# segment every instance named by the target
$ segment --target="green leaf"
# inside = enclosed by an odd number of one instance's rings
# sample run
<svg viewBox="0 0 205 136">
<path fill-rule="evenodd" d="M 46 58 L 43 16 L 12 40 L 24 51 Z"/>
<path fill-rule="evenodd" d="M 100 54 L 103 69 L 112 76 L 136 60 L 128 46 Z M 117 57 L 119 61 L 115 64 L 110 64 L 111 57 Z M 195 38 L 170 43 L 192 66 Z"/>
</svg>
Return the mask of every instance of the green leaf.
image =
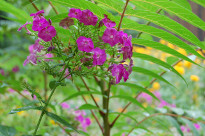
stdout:
<svg viewBox="0 0 205 136">
<path fill-rule="evenodd" d="M 26 21 L 28 21 L 32 19 L 25 11 L 19 8 L 14 7 L 12 4 L 8 3 L 4 0 L 0 0 L 0 4 L 1 2 L 0 6 L 0 10 L 6 12 L 13 14 L 21 23 L 26 23 Z"/>
<path fill-rule="evenodd" d="M 204 0 L 190 0 L 192 1 L 204 7 L 205 7 L 205 3 Z"/>
<path fill-rule="evenodd" d="M 64 83 L 53 80 L 54 81 L 50 81 L 49 86 L 51 90 L 56 88 L 57 86 L 62 85 L 60 86 L 65 86 L 65 84 Z"/>
<path fill-rule="evenodd" d="M 59 116 L 55 114 L 50 112 L 46 112 L 46 115 L 50 117 L 54 120 L 60 123 L 73 130 L 77 132 L 79 132 L 65 120 Z"/>
<path fill-rule="evenodd" d="M 157 42 L 148 40 L 133 38 L 132 41 L 133 44 L 135 44 L 149 47 L 160 50 L 164 52 L 168 53 L 179 58 L 186 60 L 194 64 L 199 65 L 193 61 L 189 58 L 173 49 L 167 46 Z"/>
<path fill-rule="evenodd" d="M 124 99 L 129 101 L 137 105 L 145 110 L 147 110 L 142 106 L 143 105 L 134 98 L 130 96 L 124 95 L 114 95 L 116 96 L 111 96 L 110 99 L 117 98 Z"/>
<path fill-rule="evenodd" d="M 185 8 L 189 10 L 192 10 L 191 6 L 189 2 L 190 1 L 184 0 L 173 0 L 174 2 Z"/>
<path fill-rule="evenodd" d="M 146 93 L 151 96 L 157 100 L 159 100 L 153 93 L 142 87 L 138 85 L 130 83 L 120 83 L 117 85 L 121 85 L 130 87 L 134 89 L 136 89 L 142 92 Z"/>
<path fill-rule="evenodd" d="M 89 1 L 81 0 L 76 0 L 78 1 L 74 0 L 51 0 L 51 1 L 62 5 L 63 6 L 71 7 L 76 8 L 82 9 L 83 10 L 87 9 L 91 10 L 94 14 L 101 18 L 104 18 L 104 14 L 107 14 L 111 19 L 115 19 L 114 18 L 112 15 L 112 14 L 101 8 L 95 4 L 94 4 Z"/>
<path fill-rule="evenodd" d="M 170 83 L 165 79 L 161 76 L 160 76 L 157 74 L 149 70 L 145 69 L 141 67 L 134 67 L 132 68 L 133 72 L 143 73 L 142 74 L 148 75 L 155 78 L 160 80 L 172 86 L 174 86 Z"/>
<path fill-rule="evenodd" d="M 92 94 L 102 95 L 102 93 L 100 92 L 84 91 L 79 92 L 75 93 L 68 97 L 63 100 L 62 102 L 69 100 L 76 97 L 85 95 Z"/>
<path fill-rule="evenodd" d="M 179 125 L 176 120 L 172 117 L 167 116 L 168 119 L 177 130 L 181 136 L 183 136 L 183 133 Z"/>
<path fill-rule="evenodd" d="M 195 35 L 182 25 L 178 23 L 164 15 L 162 15 L 155 13 L 150 12 L 141 10 L 128 10 L 127 12 L 126 10 L 126 15 L 132 16 L 147 20 L 166 29 L 176 34 L 190 42 L 191 42 L 196 45 L 204 49 L 205 49 L 205 47 Z"/>
<path fill-rule="evenodd" d="M 202 56 L 197 52 L 195 50 L 193 47 L 185 43 L 181 40 L 175 36 L 163 30 L 150 26 L 139 24 L 136 22 L 132 20 L 125 18 L 123 19 L 122 28 L 125 29 L 134 30 L 143 32 L 157 37 L 165 40 L 179 47 L 184 49 L 189 52 L 203 59 L 205 58 Z"/>
<path fill-rule="evenodd" d="M 156 6 L 164 10 L 177 16 L 182 19 L 199 28 L 203 30 L 205 30 L 205 22 L 202 20 L 191 11 L 186 8 L 183 7 L 176 3 L 172 1 L 170 1 L 164 0 L 166 1 L 158 0 L 133 0 L 132 3 L 137 4 L 139 2 L 141 2 Z"/>
<path fill-rule="evenodd" d="M 184 118 L 181 118 L 181 119 L 184 123 L 188 125 L 188 126 L 191 130 L 193 132 L 194 136 L 200 136 L 199 132 L 197 130 L 191 121 L 188 120 Z"/>
<path fill-rule="evenodd" d="M 9 112 L 9 114 L 14 114 L 21 111 L 34 110 L 42 110 L 43 108 L 43 106 L 26 106 L 28 107 L 17 108 L 19 109 L 14 109 Z"/>
<path fill-rule="evenodd" d="M 99 108 L 93 105 L 89 104 L 85 104 L 79 107 L 80 110 L 88 110 L 95 109 L 99 109 Z"/>
<path fill-rule="evenodd" d="M 171 66 L 165 62 L 162 61 L 156 58 L 145 54 L 137 53 L 134 52 L 133 54 L 133 58 L 134 57 L 140 58 L 144 60 L 150 61 L 157 64 L 162 66 L 168 69 L 176 74 L 184 80 L 186 84 L 187 84 L 186 80 Z"/>
<path fill-rule="evenodd" d="M 15 128 L 6 126 L 0 125 L 0 136 L 15 136 L 16 134 L 16 129 Z"/>
</svg>

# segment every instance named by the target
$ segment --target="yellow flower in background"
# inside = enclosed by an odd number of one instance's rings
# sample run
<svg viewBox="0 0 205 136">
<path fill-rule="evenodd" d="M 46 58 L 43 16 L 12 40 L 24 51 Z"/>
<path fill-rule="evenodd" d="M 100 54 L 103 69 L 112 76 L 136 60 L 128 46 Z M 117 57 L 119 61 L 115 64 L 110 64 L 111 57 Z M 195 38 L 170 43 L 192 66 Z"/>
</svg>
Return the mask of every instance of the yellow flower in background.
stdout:
<svg viewBox="0 0 205 136">
<path fill-rule="evenodd" d="M 170 43 L 169 43 L 168 42 L 167 46 L 173 49 L 176 47 L 172 44 Z"/>
<path fill-rule="evenodd" d="M 201 50 L 196 51 L 202 56 L 204 56 Z"/>
<path fill-rule="evenodd" d="M 198 95 L 196 94 L 194 94 L 193 97 L 192 97 L 194 101 L 196 101 L 198 97 Z"/>
<path fill-rule="evenodd" d="M 183 64 L 184 63 L 180 62 L 175 66 L 183 66 Z"/>
<path fill-rule="evenodd" d="M 142 103 L 143 107 L 147 108 L 148 107 L 148 103 L 147 102 L 143 102 L 145 103 Z"/>
<path fill-rule="evenodd" d="M 160 88 L 160 84 L 158 82 L 154 82 L 152 86 L 153 89 L 155 90 L 159 90 Z"/>
<path fill-rule="evenodd" d="M 191 75 L 190 77 L 191 81 L 198 82 L 199 81 L 199 77 L 196 75 Z"/>
<path fill-rule="evenodd" d="M 150 47 L 146 47 L 146 49 L 151 50 L 153 49 Z"/>
<path fill-rule="evenodd" d="M 52 125 L 56 125 L 55 121 L 54 120 L 50 120 L 50 122 Z"/>
<path fill-rule="evenodd" d="M 181 66 L 176 66 L 174 67 L 176 71 L 182 75 L 185 73 L 185 69 Z"/>
<path fill-rule="evenodd" d="M 21 116 L 25 114 L 23 113 L 26 111 L 21 111 L 16 113 Z"/>
<path fill-rule="evenodd" d="M 176 99 L 176 96 L 174 95 L 172 95 L 172 99 Z"/>
<path fill-rule="evenodd" d="M 186 56 L 187 56 L 187 52 L 183 49 L 181 48 L 180 47 L 177 51 L 182 54 Z"/>
<path fill-rule="evenodd" d="M 192 64 L 191 62 L 185 61 L 184 64 L 185 67 L 189 69 L 191 68 Z"/>
<path fill-rule="evenodd" d="M 155 91 L 155 89 L 153 88 L 149 88 L 151 89 L 147 89 L 151 92 Z"/>
<path fill-rule="evenodd" d="M 122 112 L 123 108 L 118 108 L 117 110 L 118 112 Z M 128 111 L 126 110 L 125 110 L 124 113 Z"/>
<path fill-rule="evenodd" d="M 162 39 L 160 39 L 159 43 L 160 41 L 160 43 L 165 45 L 166 44 L 168 43 L 164 40 Z"/>
<path fill-rule="evenodd" d="M 94 97 L 95 101 L 98 102 L 99 102 L 100 98 L 98 97 Z"/>
<path fill-rule="evenodd" d="M 196 58 L 195 62 L 198 64 L 202 63 L 201 62 L 201 60 L 197 58 Z"/>
</svg>

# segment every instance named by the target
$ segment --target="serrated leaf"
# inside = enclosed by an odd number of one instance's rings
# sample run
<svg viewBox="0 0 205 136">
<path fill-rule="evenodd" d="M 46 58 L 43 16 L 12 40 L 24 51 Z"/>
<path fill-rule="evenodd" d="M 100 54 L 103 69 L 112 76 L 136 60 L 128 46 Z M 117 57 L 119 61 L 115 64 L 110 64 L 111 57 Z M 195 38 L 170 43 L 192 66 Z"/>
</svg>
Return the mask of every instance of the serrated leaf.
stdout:
<svg viewBox="0 0 205 136">
<path fill-rule="evenodd" d="M 52 0 L 50 1 L 55 2 L 64 6 L 78 8 L 83 10 L 87 9 L 91 10 L 94 14 L 101 18 L 104 18 L 104 14 L 107 14 L 111 19 L 115 19 L 114 18 L 110 13 L 96 5 L 96 4 L 91 3 L 90 1 L 80 0 L 74 1 L 76 0 Z"/>
<path fill-rule="evenodd" d="M 79 132 L 65 120 L 59 116 L 53 113 L 49 112 L 45 112 L 47 116 L 51 117 L 52 119 L 60 123 L 73 130 L 77 132 Z"/>
<path fill-rule="evenodd" d="M 90 94 L 102 95 L 102 93 L 100 92 L 84 91 L 79 92 L 75 93 L 68 97 L 63 100 L 62 102 L 69 100 L 76 97 Z"/>
<path fill-rule="evenodd" d="M 81 110 L 88 110 L 95 109 L 99 109 L 99 108 L 93 105 L 89 104 L 86 104 L 82 105 L 78 108 Z"/>
<path fill-rule="evenodd" d="M 184 135 L 179 125 L 176 120 L 172 117 L 167 116 L 168 119 L 171 123 L 177 130 L 181 136 L 185 136 Z"/>
<path fill-rule="evenodd" d="M 0 136 L 15 136 L 16 134 L 16 129 L 12 127 L 0 125 Z"/>
<path fill-rule="evenodd" d="M 132 3 L 136 3 L 141 2 L 156 6 L 160 8 L 177 16 L 182 19 L 199 28 L 203 30 L 205 30 L 205 22 L 202 20 L 191 11 L 187 9 L 172 1 L 160 0 L 133 0 Z"/>
<path fill-rule="evenodd" d="M 42 110 L 43 108 L 43 106 L 26 106 L 28 107 L 17 108 L 19 109 L 14 109 L 9 112 L 9 114 L 14 114 L 21 111 L 34 110 Z"/>
<path fill-rule="evenodd" d="M 115 96 L 111 96 L 110 99 L 117 98 L 124 99 L 129 101 L 137 105 L 145 110 L 147 110 L 142 106 L 143 105 L 134 98 L 130 96 L 124 95 L 113 95 Z"/>
<path fill-rule="evenodd" d="M 174 86 L 165 79 L 161 76 L 160 76 L 157 74 L 151 71 L 141 67 L 134 67 L 132 68 L 133 72 L 143 73 L 142 74 L 148 75 L 155 78 L 160 80 L 172 86 Z"/>
<path fill-rule="evenodd" d="M 1 2 L 0 6 L 0 10 L 6 12 L 13 14 L 16 18 L 19 18 L 17 19 L 21 22 L 27 23 L 25 22 L 28 21 L 32 19 L 25 11 L 19 8 L 14 7 L 13 5 L 3 0 L 0 0 L 0 4 Z"/>
<path fill-rule="evenodd" d="M 153 94 L 153 93 L 142 87 L 138 85 L 131 83 L 120 83 L 117 85 L 121 85 L 130 87 L 134 89 L 136 89 L 142 92 L 146 93 L 151 96 L 157 100 L 161 101 Z"/>
<path fill-rule="evenodd" d="M 174 56 L 181 58 L 190 62 L 196 65 L 198 65 L 198 64 L 194 62 L 194 61 L 184 55 L 169 47 L 160 43 L 153 41 L 146 40 L 142 39 L 133 38 L 132 41 L 133 44 L 136 44 L 149 47 L 160 50 L 164 52 L 168 53 Z"/>
<path fill-rule="evenodd" d="M 205 3 L 204 0 L 190 0 L 192 1 L 204 7 L 205 7 Z"/>
<path fill-rule="evenodd" d="M 133 54 L 133 58 L 134 57 L 140 58 L 144 60 L 150 61 L 157 64 L 162 66 L 170 70 L 179 76 L 179 77 L 183 79 L 186 84 L 187 84 L 186 80 L 171 66 L 165 62 L 162 61 L 156 58 L 145 54 L 137 53 L 134 52 Z"/>
<path fill-rule="evenodd" d="M 205 58 L 202 56 L 197 52 L 195 50 L 193 47 L 185 43 L 181 40 L 175 36 L 163 30 L 155 28 L 155 27 L 139 24 L 136 22 L 132 20 L 125 18 L 123 19 L 122 28 L 125 29 L 134 30 L 143 32 L 157 37 L 165 40 L 168 42 L 173 44 L 181 48 L 186 50 L 187 51 L 203 59 Z"/>
<path fill-rule="evenodd" d="M 164 15 L 162 15 L 155 13 L 150 12 L 141 10 L 127 10 L 126 13 L 126 15 L 132 16 L 147 20 L 153 23 L 170 31 L 176 34 L 190 42 L 204 49 L 205 49 L 205 47 L 195 35 L 182 25 L 178 23 Z"/>
</svg>

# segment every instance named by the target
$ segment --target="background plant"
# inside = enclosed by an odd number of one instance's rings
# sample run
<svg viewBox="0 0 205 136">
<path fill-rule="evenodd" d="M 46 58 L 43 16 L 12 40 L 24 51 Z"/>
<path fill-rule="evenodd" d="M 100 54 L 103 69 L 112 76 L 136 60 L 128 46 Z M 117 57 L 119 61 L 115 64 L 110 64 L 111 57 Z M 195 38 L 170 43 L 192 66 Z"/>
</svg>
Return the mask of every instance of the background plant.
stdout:
<svg viewBox="0 0 205 136">
<path fill-rule="evenodd" d="M 191 33 L 187 29 L 161 14 L 157 14 L 158 13 L 164 10 L 178 16 L 183 19 L 192 24 L 204 30 L 204 22 L 202 21 L 188 9 L 187 3 L 185 0 L 183 4 L 176 1 L 159 2 L 148 0 L 144 1 L 133 1 L 129 2 L 125 15 L 132 16 L 144 19 L 152 22 L 160 26 L 190 42 L 196 46 L 191 46 L 187 44 L 171 34 L 167 32 L 153 27 L 140 24 L 136 23 L 135 17 L 130 19 L 125 17 L 122 22 L 122 28 L 129 32 L 133 34 L 133 43 L 139 45 L 153 48 L 172 55 L 173 56 L 161 55 L 162 56 L 167 56 L 162 58 L 166 63 L 149 55 L 151 54 L 146 55 L 150 49 L 140 48 L 135 49 L 137 52 L 133 56 L 137 58 L 134 62 L 135 68 L 134 66 L 133 71 L 147 75 L 151 77 L 157 78 L 167 84 L 167 80 L 172 83 L 168 78 L 175 76 L 169 72 L 169 76 L 164 79 L 156 74 L 165 69 L 172 70 L 176 74 L 181 77 L 178 73 L 183 74 L 183 70 L 182 65 L 175 66 L 176 72 L 170 65 L 176 65 L 175 61 L 176 62 L 181 62 L 180 58 L 186 61 L 197 64 L 192 60 L 194 60 L 193 55 L 188 57 L 186 56 L 190 53 L 195 55 L 202 59 L 203 59 L 203 52 L 201 52 L 201 49 L 197 49 L 199 53 L 193 49 L 197 46 L 204 49 L 204 45 Z M 86 1 L 79 1 L 82 3 L 82 7 L 79 7 L 79 3 L 68 1 L 59 1 L 53 1 L 56 8 L 58 12 L 62 12 L 62 14 L 57 15 L 50 17 L 53 23 L 58 22 L 67 16 L 67 7 L 72 7 L 91 10 L 95 14 L 99 17 L 103 18 L 103 13 L 108 14 L 111 19 L 117 23 L 120 22 L 120 15 L 123 10 L 118 7 L 123 7 L 124 3 L 121 1 L 96 1 L 96 4 Z M 134 76 L 131 78 L 129 83 L 121 83 L 120 87 L 121 86 L 129 86 L 130 91 L 128 92 L 126 87 L 126 96 L 121 96 L 124 95 L 123 87 L 119 88 L 114 86 L 112 87 L 112 91 L 113 98 L 118 97 L 122 99 L 121 102 L 124 99 L 128 100 L 140 106 L 143 105 L 130 97 L 131 96 L 136 97 L 136 93 L 138 90 L 143 91 L 143 86 L 147 87 L 150 83 L 146 80 L 151 80 L 152 84 L 154 82 L 150 78 L 146 78 L 144 82 Z M 121 120 L 125 119 L 124 123 L 128 122 L 134 118 L 129 119 L 130 115 L 139 117 L 143 117 L 143 115 L 139 115 L 140 113 L 129 113 L 119 114 L 120 112 L 124 112 L 126 108 L 117 113 L 115 112 L 110 112 L 110 120 L 111 124 L 116 117 L 116 113 Z M 170 43 L 165 46 L 155 41 L 152 41 L 152 37 L 147 35 L 141 35 L 141 31 L 152 35 L 155 37 L 162 38 Z M 86 89 L 93 87 L 97 85 L 97 83 L 93 83 L 93 78 L 84 80 L 88 84 Z M 157 111 L 149 107 L 148 106 L 149 111 L 144 111 L 141 113 L 146 113 L 153 114 L 160 112 L 165 112 L 161 110 Z M 25 12 L 22 11 L 15 15 L 20 18 L 16 20 L 20 22 L 24 18 L 29 14 L 25 14 L 21 16 L 19 16 Z M 73 82 L 77 84 L 77 88 L 82 90 L 82 86 L 84 82 L 80 82 L 81 79 L 77 79 Z M 129 132 L 130 128 L 125 125 L 120 124 L 124 121 L 118 123 L 118 120 L 116 124 L 118 128 L 126 128 L 127 132 Z M 132 10 L 133 5 L 137 4 L 137 8 L 141 7 L 152 11 L 136 10 Z M 152 71 L 150 69 L 150 64 L 143 60 L 150 61 L 157 64 Z M 86 109 L 96 109 L 95 105 L 84 105 L 83 108 Z M 139 128 L 149 132 L 151 129 L 146 130 L 146 127 L 138 126 L 135 133 L 140 132 Z M 172 112 L 179 114 L 173 116 L 179 117 L 182 115 L 178 112 L 169 109 L 165 111 L 169 113 Z M 176 121 L 173 121 L 173 118 L 169 118 L 177 129 L 182 134 L 181 130 L 179 129 L 179 125 L 176 125 Z M 55 27 L 59 33 L 65 34 L 65 30 L 59 27 Z M 118 15 L 116 16 L 112 16 L 104 10 L 98 6 L 109 9 L 113 15 Z M 191 124 L 186 121 L 182 120 L 178 120 L 180 123 Z M 61 5 L 61 4 L 67 6 L 63 12 Z M 193 132 L 196 134 L 200 132 L 194 130 L 194 127 L 191 127 Z M 86 92 L 78 93 L 81 95 L 90 94 Z M 128 29 L 139 31 L 138 35 L 135 31 L 128 31 Z M 17 9 L 9 11 L 14 14 Z M 202 94 L 204 86 L 200 86 Z M 117 132 L 116 136 L 121 134 L 124 132 Z M 11 85 L 15 85 L 19 87 L 18 84 L 10 83 Z M 196 120 L 198 117 L 190 116 Z M 165 115 L 172 116 L 172 114 L 163 114 Z M 25 23 L 26 19 L 20 23 Z M 171 8 L 176 6 L 175 10 Z M 187 53 L 185 55 L 184 51 L 185 49 Z M 20 88 L 16 88 L 14 89 L 21 90 Z M 137 111 L 141 111 L 141 110 L 137 108 Z M 203 114 L 199 116 L 203 118 Z M 157 10 L 157 13 L 152 12 Z M 151 24 L 148 21 L 147 25 Z M 120 115 L 125 115 L 125 118 Z M 72 83 L 69 81 L 68 85 Z M 117 5 L 121 3 L 121 6 Z M 185 15 L 181 13 L 187 13 Z M 145 52 L 141 51 L 145 49 Z M 203 81 L 203 77 L 200 81 Z M 166 97 L 169 97 L 168 93 Z M 110 108 L 114 110 L 114 107 Z M 113 130 L 113 134 L 116 130 Z M 198 118 L 202 121 L 203 119 Z M 69 39 L 64 39 L 65 41 Z M 161 75 L 165 73 L 164 71 Z M 141 76 L 144 78 L 146 76 Z M 61 7 L 59 10 L 58 7 Z M 140 37 L 140 39 L 136 39 Z"/>
</svg>

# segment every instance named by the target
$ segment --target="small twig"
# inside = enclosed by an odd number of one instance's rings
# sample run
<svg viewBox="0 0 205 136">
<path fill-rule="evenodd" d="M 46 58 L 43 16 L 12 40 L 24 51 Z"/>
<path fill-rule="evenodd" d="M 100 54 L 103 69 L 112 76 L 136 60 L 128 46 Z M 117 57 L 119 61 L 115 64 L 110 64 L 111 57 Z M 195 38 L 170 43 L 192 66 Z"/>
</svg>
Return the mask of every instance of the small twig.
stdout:
<svg viewBox="0 0 205 136">
<path fill-rule="evenodd" d="M 65 129 L 60 123 L 56 122 L 55 123 L 62 129 L 70 136 L 72 136 L 70 132 L 66 131 Z"/>
<path fill-rule="evenodd" d="M 138 122 L 136 126 L 138 126 L 145 121 L 150 118 L 155 116 L 162 115 L 175 117 L 179 117 L 184 118 L 191 121 L 197 121 L 202 123 L 205 124 L 205 121 L 194 120 L 196 119 L 188 117 L 187 116 L 183 116 L 175 114 L 169 113 L 156 113 L 151 115 L 147 117 L 146 117 L 142 120 L 139 122 Z M 127 136 L 132 132 L 135 128 L 133 128 L 128 132 Z"/>
<path fill-rule="evenodd" d="M 126 0 L 126 3 L 123 11 L 121 17 L 118 27 L 117 31 L 118 30 L 119 32 L 121 25 L 122 21 L 125 13 L 125 11 L 129 2 L 129 0 Z"/>
<path fill-rule="evenodd" d="M 20 92 L 20 91 L 12 89 L 15 91 L 20 95 L 25 98 L 29 100 L 31 100 L 29 98 Z"/>
<path fill-rule="evenodd" d="M 90 109 L 91 113 L 95 119 L 97 123 L 100 128 L 100 129 L 102 132 L 103 134 L 103 128 L 100 123 L 98 119 L 92 109 L 91 111 Z M 85 97 L 82 95 L 82 97 L 86 104 L 88 104 L 88 103 Z M 76 87 L 79 92 L 81 92 L 80 88 L 75 84 Z"/>
<path fill-rule="evenodd" d="M 84 84 L 87 90 L 90 92 L 90 89 L 85 81 L 81 75 L 80 77 Z M 91 93 L 90 95 L 91 97 L 97 107 L 100 108 L 93 95 Z"/>
<path fill-rule="evenodd" d="M 50 4 L 57 15 L 59 14 L 55 7 L 50 0 L 49 2 L 48 0 L 49 4 Z"/>
</svg>

